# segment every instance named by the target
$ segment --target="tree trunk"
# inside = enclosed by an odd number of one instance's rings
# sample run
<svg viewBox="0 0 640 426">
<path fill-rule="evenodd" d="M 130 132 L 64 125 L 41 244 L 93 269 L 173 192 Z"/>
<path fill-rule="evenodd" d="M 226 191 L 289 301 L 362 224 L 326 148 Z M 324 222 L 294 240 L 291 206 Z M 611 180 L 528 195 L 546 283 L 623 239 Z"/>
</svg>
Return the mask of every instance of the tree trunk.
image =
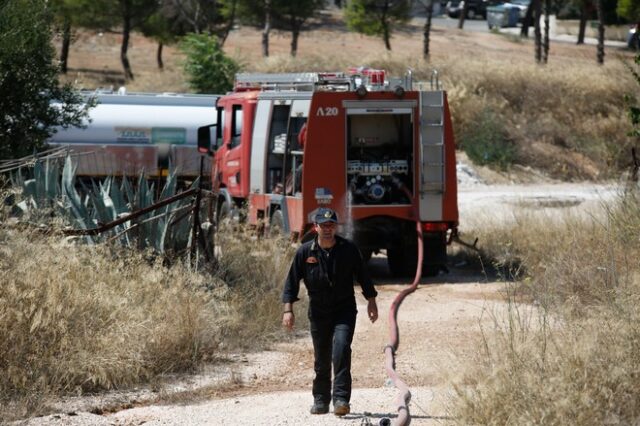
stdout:
<svg viewBox="0 0 640 426">
<path fill-rule="evenodd" d="M 527 10 L 525 16 L 523 20 L 521 31 L 521 37 L 529 38 L 528 37 L 529 33 L 529 29 L 533 22 L 533 18 L 535 5 L 535 1 L 532 1 L 527 8 Z"/>
<path fill-rule="evenodd" d="M 265 0 L 265 25 L 263 29 L 262 36 L 262 53 L 264 57 L 269 57 L 269 35 L 271 27 L 271 0 Z"/>
<path fill-rule="evenodd" d="M 462 11 L 460 13 L 458 25 L 458 29 L 463 29 L 465 20 L 468 12 L 468 5 L 469 1 L 465 0 L 464 2 Z"/>
<path fill-rule="evenodd" d="M 295 23 L 292 27 L 292 32 L 291 51 L 291 55 L 292 57 L 296 57 L 298 45 L 298 40 L 300 32 L 300 26 L 296 24 Z"/>
<path fill-rule="evenodd" d="M 542 61 L 545 65 L 548 61 L 549 43 L 549 33 L 550 31 L 549 16 L 551 5 L 551 0 L 545 0 L 544 9 L 544 22 L 545 26 L 544 31 L 543 48 Z"/>
<path fill-rule="evenodd" d="M 383 34 L 383 38 L 385 45 L 386 51 L 391 51 L 390 36 L 390 27 L 388 15 L 389 5 L 390 7 L 390 0 L 384 1 L 382 15 L 380 20 L 380 24 L 382 25 Z"/>
<path fill-rule="evenodd" d="M 577 45 L 584 44 L 587 20 L 588 17 L 586 1 L 582 1 L 579 24 L 579 30 L 577 38 Z"/>
<path fill-rule="evenodd" d="M 429 51 L 431 23 L 433 14 L 433 0 L 428 0 L 428 3 L 426 7 L 426 19 L 424 28 L 423 39 L 423 56 L 426 61 L 429 56 Z"/>
<path fill-rule="evenodd" d="M 219 38 L 220 48 L 222 49 L 227 38 L 235 22 L 236 8 L 237 4 L 237 0 L 231 0 L 231 12 L 226 26 L 221 34 Z"/>
<path fill-rule="evenodd" d="M 131 5 L 130 1 L 124 1 L 123 24 L 123 36 L 121 48 L 121 63 L 122 63 L 125 75 L 125 79 L 130 80 L 134 80 L 134 76 L 132 72 L 130 64 L 127 55 L 129 42 L 131 29 Z"/>
<path fill-rule="evenodd" d="M 603 64 L 604 62 L 605 51 L 604 50 L 604 38 L 605 34 L 603 10 L 603 0 L 596 0 L 596 4 L 598 21 L 598 30 L 597 53 L 597 64 Z"/>
<path fill-rule="evenodd" d="M 156 58 L 158 67 L 161 71 L 164 68 L 162 56 L 163 50 L 163 42 L 159 42 L 158 45 Z"/>
<path fill-rule="evenodd" d="M 542 41 L 540 24 L 541 10 L 541 0 L 533 0 L 532 4 L 535 3 L 534 10 L 534 25 L 535 47 L 535 59 L 537 63 L 540 63 L 542 58 Z"/>
<path fill-rule="evenodd" d="M 60 58 L 61 65 L 60 68 L 61 73 L 66 74 L 68 70 L 68 62 L 69 50 L 71 42 L 71 21 L 67 16 L 64 20 L 63 27 L 62 42 Z"/>
<path fill-rule="evenodd" d="M 388 24 L 385 23 L 383 27 L 383 37 L 385 45 L 385 47 L 387 51 L 391 51 L 392 50 L 390 42 L 390 33 Z"/>
</svg>

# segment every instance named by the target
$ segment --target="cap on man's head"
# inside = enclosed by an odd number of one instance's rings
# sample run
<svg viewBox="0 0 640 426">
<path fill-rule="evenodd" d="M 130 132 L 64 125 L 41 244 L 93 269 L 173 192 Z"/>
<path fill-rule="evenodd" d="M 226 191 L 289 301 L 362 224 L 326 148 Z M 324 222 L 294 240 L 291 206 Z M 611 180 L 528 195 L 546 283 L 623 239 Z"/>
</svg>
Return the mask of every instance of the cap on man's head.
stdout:
<svg viewBox="0 0 640 426">
<path fill-rule="evenodd" d="M 336 223 L 338 222 L 336 212 L 331 209 L 327 208 L 319 208 L 316 213 L 314 221 L 316 224 L 320 224 L 329 222 Z"/>
</svg>

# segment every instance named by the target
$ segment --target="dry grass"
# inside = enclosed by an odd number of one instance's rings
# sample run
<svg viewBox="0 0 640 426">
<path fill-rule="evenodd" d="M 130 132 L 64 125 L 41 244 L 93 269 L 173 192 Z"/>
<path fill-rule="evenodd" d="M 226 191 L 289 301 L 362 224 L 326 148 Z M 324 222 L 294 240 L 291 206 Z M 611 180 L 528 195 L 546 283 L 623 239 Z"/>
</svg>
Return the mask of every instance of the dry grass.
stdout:
<svg viewBox="0 0 640 426">
<path fill-rule="evenodd" d="M 506 319 L 496 319 L 497 333 L 485 336 L 485 349 L 457 386 L 457 399 L 453 402 L 452 411 L 459 424 L 538 424 L 565 425 L 636 424 L 640 418 L 640 273 L 639 261 L 640 255 L 640 199 L 637 194 L 628 194 L 609 210 L 605 221 L 570 218 L 561 223 L 528 221 L 511 230 L 496 230 L 493 240 L 484 242 L 487 251 L 507 259 L 517 257 L 518 263 L 526 268 L 527 276 L 517 285 L 535 300 L 538 310 L 528 311 L 512 302 L 510 313 Z"/>
<path fill-rule="evenodd" d="M 31 411 L 44 395 L 57 395 L 127 387 L 159 378 L 168 373 L 195 371 L 202 363 L 214 360 L 229 350 L 265 347 L 276 338 L 282 338 L 279 296 L 282 288 L 284 264 L 290 260 L 289 252 L 283 251 L 276 257 L 252 255 L 253 250 L 269 252 L 271 242 L 240 241 L 226 251 L 221 260 L 223 268 L 216 277 L 195 272 L 180 264 L 168 268 L 147 255 L 115 250 L 104 246 L 91 247 L 62 241 L 60 237 L 43 237 L 34 233 L 13 231 L 0 226 L 0 325 L 0 407 L 0 418 L 20 417 Z"/>
<path fill-rule="evenodd" d="M 447 64 L 445 85 L 449 92 L 456 132 L 462 139 L 478 131 L 478 127 L 483 125 L 482 116 L 485 111 L 492 111 L 498 118 L 507 136 L 518 148 L 516 162 L 542 169 L 557 177 L 588 178 L 607 177 L 629 163 L 631 142 L 626 136 L 630 128 L 625 112 L 624 94 L 635 90 L 627 71 L 620 62 L 611 63 L 605 67 L 573 61 L 541 67 L 531 64 L 494 62 L 489 60 L 477 59 Z"/>
<path fill-rule="evenodd" d="M 283 337 L 282 330 L 264 319 L 274 319 L 279 327 L 282 314 L 282 304 L 280 303 L 284 281 L 288 272 L 295 249 L 291 244 L 281 239 L 256 239 L 249 230 L 240 230 L 240 232 L 221 233 L 218 242 L 221 251 L 218 268 L 216 275 L 229 286 L 228 301 L 233 310 L 227 317 L 227 331 L 231 334 L 224 336 L 228 343 L 237 348 L 248 349 L 256 349 Z M 299 315 L 298 329 L 306 329 L 306 315 Z M 305 304 L 300 302 L 296 308 L 298 312 L 304 311 Z"/>
</svg>

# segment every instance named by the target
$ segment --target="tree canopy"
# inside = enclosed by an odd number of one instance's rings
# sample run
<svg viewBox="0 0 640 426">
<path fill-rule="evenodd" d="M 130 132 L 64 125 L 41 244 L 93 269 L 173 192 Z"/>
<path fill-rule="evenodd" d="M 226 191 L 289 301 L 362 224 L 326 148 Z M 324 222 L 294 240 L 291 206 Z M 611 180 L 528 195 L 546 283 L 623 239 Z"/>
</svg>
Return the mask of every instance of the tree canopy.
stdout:
<svg viewBox="0 0 640 426">
<path fill-rule="evenodd" d="M 628 19 L 632 22 L 636 23 L 640 22 L 640 0 L 618 0 L 616 10 L 618 15 Z"/>
<path fill-rule="evenodd" d="M 45 139 L 52 134 L 54 126 L 72 126 L 81 124 L 86 112 L 81 96 L 68 85 L 60 86 L 58 79 L 58 67 L 54 61 L 55 55 L 51 40 L 52 15 L 45 0 L 0 0 L 0 112 L 0 159 L 16 158 L 31 154 L 44 143 Z"/>
<path fill-rule="evenodd" d="M 216 37 L 212 35 L 190 33 L 183 40 L 181 46 L 182 51 L 186 54 L 187 58 L 184 64 L 185 71 L 191 89 L 198 93 L 209 93 L 214 94 L 225 93 L 232 89 L 235 75 L 239 67 L 232 59 L 226 56 L 220 47 Z"/>
<path fill-rule="evenodd" d="M 410 14 L 412 2 L 411 0 L 352 0 L 348 4 L 345 14 L 346 23 L 350 29 L 366 35 L 377 36 L 382 36 L 387 50 L 391 50 L 391 46 L 390 41 L 393 30 L 398 26 L 407 22 L 410 18 Z"/>
</svg>

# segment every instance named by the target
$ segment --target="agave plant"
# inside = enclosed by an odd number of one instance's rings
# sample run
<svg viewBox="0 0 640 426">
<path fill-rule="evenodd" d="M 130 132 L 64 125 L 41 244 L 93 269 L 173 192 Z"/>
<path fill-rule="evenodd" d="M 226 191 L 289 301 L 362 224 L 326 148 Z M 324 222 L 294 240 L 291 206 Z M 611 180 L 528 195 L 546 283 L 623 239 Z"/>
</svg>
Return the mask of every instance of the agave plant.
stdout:
<svg viewBox="0 0 640 426">
<path fill-rule="evenodd" d="M 118 179 L 112 176 L 100 181 L 76 181 L 76 166 L 71 157 L 67 156 L 61 173 L 58 161 L 43 160 L 37 159 L 33 165 L 32 177 L 25 179 L 21 169 L 12 176 L 12 182 L 22 187 L 22 200 L 17 204 L 19 211 L 29 218 L 42 218 L 44 210 L 50 215 L 53 210 L 75 229 L 84 230 L 95 229 L 176 194 L 178 185 L 176 169 L 170 164 L 169 173 L 157 199 L 155 184 L 148 181 L 142 171 L 134 186 L 127 177 Z M 190 244 L 193 215 L 192 201 L 191 197 L 186 197 L 120 224 L 96 235 L 86 235 L 85 240 L 89 243 L 114 240 L 125 246 L 133 246 L 143 249 L 149 248 L 160 254 L 183 252 Z M 199 185 L 197 179 L 191 187 Z"/>
</svg>

